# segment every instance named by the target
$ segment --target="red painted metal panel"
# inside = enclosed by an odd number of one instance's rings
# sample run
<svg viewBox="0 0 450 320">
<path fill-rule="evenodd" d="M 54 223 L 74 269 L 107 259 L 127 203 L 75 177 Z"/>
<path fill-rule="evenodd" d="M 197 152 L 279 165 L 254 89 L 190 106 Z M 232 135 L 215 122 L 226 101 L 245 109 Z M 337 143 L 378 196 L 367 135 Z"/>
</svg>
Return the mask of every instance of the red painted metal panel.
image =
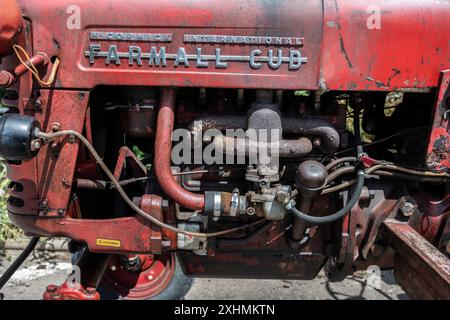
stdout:
<svg viewBox="0 0 450 320">
<path fill-rule="evenodd" d="M 72 143 L 67 139 L 58 139 L 55 144 L 51 143 L 42 147 L 37 157 L 31 160 L 25 161 L 20 165 L 9 165 L 8 172 L 8 178 L 23 185 L 23 191 L 10 190 L 10 194 L 24 200 L 24 207 L 9 205 L 8 209 L 16 214 L 31 215 L 59 216 L 65 214 L 69 200 L 78 152 L 78 143 Z M 58 121 L 61 129 L 70 129 L 82 132 L 89 95 L 83 92 L 58 90 L 52 91 L 42 89 L 40 98 L 41 104 L 41 109 L 36 109 L 31 106 L 24 106 L 28 114 L 32 111 L 44 131 L 50 131 L 53 123 Z"/>
<path fill-rule="evenodd" d="M 440 71 L 450 67 L 449 37 L 450 33 L 450 24 L 448 20 L 450 13 L 450 5 L 446 2 L 426 0 L 421 1 L 407 0 L 348 1 L 344 0 L 326 0 L 324 8 L 324 27 L 322 53 L 322 62 L 323 86 L 332 90 L 393 90 L 401 88 L 417 89 L 437 86 Z M 377 16 L 372 16 L 379 13 L 379 30 L 376 25 Z"/>
<path fill-rule="evenodd" d="M 150 1 L 137 0 L 129 1 L 75 1 L 71 0 L 51 1 L 21 0 L 21 7 L 32 22 L 34 52 L 42 51 L 61 57 L 62 61 L 56 86 L 70 88 L 91 88 L 99 84 L 264 88 L 301 89 L 316 89 L 320 87 L 329 89 L 358 90 L 424 89 L 437 86 L 440 71 L 450 67 L 448 37 L 450 30 L 448 19 L 450 7 L 446 2 L 402 0 L 352 1 L 339 0 L 309 1 L 290 0 L 280 1 L 216 1 L 202 0 L 193 2 L 188 0 Z M 89 48 L 89 42 L 100 44 L 103 51 L 107 50 L 110 44 L 116 44 L 121 52 L 128 49 L 128 45 L 141 45 L 143 52 L 158 43 L 89 40 L 90 31 L 165 33 L 173 34 L 173 41 L 165 44 L 168 53 L 176 53 L 179 47 L 185 47 L 187 53 L 194 53 L 197 47 L 202 48 L 203 53 L 214 54 L 214 48 L 221 48 L 222 54 L 249 55 L 252 49 L 258 48 L 265 52 L 278 46 L 262 45 L 189 44 L 183 41 L 184 34 L 236 35 L 304 37 L 304 46 L 298 47 L 309 60 L 298 70 L 289 70 L 286 63 L 280 69 L 274 70 L 265 65 L 256 70 L 249 67 L 249 62 L 232 62 L 227 69 L 208 68 L 184 67 L 173 68 L 171 61 L 166 68 L 149 67 L 145 62 L 143 66 L 129 66 L 125 59 L 120 66 L 113 65 L 105 66 L 104 59 L 97 59 L 92 66 L 83 52 Z M 68 29 L 67 23 L 74 22 L 73 4 L 80 8 L 80 29 Z M 367 22 L 371 23 L 378 7 L 380 11 L 380 28 L 368 29 Z M 285 55 L 291 46 L 283 46 Z"/>
<path fill-rule="evenodd" d="M 25 14 L 33 23 L 33 48 L 35 52 L 42 51 L 62 57 L 56 86 L 61 87 L 91 88 L 99 84 L 224 87 L 283 88 L 315 88 L 318 84 L 322 18 L 322 4 L 320 0 L 308 1 L 264 1 L 252 0 L 243 2 L 235 0 L 225 2 L 205 0 L 195 1 L 182 0 L 156 1 L 139 0 L 127 1 L 75 1 L 71 0 L 53 1 L 21 1 Z M 249 62 L 230 62 L 227 69 L 216 68 L 212 65 L 208 68 L 196 68 L 191 61 L 189 68 L 173 66 L 173 61 L 169 61 L 166 68 L 148 66 L 148 60 L 141 66 L 128 66 L 128 59 L 124 59 L 119 67 L 114 64 L 106 66 L 105 59 L 97 59 L 91 66 L 84 52 L 89 49 L 89 43 L 99 43 L 103 52 L 108 49 L 110 44 L 117 44 L 119 52 L 128 52 L 128 45 L 139 45 L 143 52 L 150 52 L 150 46 L 165 46 L 167 53 L 177 53 L 180 46 L 184 47 L 187 54 L 195 54 L 197 46 L 201 48 L 203 54 L 215 55 L 215 48 L 220 48 L 223 55 L 248 56 L 253 49 L 261 49 L 266 56 L 269 49 L 275 49 L 279 47 L 270 45 L 193 44 L 184 42 L 184 34 L 262 36 L 277 36 L 297 38 L 304 38 L 304 46 L 286 45 L 282 46 L 284 56 L 288 56 L 290 49 L 300 50 L 309 61 L 298 70 L 289 70 L 287 62 L 275 71 L 265 63 L 257 70 L 250 68 Z M 173 41 L 162 44 L 145 42 L 105 41 L 88 39 L 91 31 L 131 32 L 136 33 L 166 33 L 173 34 Z M 66 23 L 69 17 L 65 10 L 76 4 L 80 9 L 81 29 L 68 30 Z"/>
</svg>

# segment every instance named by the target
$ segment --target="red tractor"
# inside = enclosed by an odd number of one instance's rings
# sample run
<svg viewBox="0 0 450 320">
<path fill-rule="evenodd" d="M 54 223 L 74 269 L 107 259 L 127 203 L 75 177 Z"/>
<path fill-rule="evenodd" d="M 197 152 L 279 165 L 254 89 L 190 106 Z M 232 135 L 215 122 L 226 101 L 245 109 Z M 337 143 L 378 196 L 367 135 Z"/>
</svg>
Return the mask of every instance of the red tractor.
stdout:
<svg viewBox="0 0 450 320">
<path fill-rule="evenodd" d="M 188 291 L 192 277 L 228 277 L 284 279 L 314 279 L 323 267 L 330 281 L 340 281 L 357 270 L 375 266 L 394 269 L 395 278 L 411 298 L 450 299 L 450 162 L 449 158 L 450 78 L 450 5 L 445 1 L 250 0 L 246 1 L 177 0 L 85 1 L 0 0 L 0 86 L 6 89 L 0 121 L 0 154 L 7 162 L 9 185 L 8 213 L 13 223 L 34 238 L 28 252 L 39 237 L 67 237 L 80 274 L 80 285 L 48 286 L 44 299 L 179 299 Z"/>
</svg>

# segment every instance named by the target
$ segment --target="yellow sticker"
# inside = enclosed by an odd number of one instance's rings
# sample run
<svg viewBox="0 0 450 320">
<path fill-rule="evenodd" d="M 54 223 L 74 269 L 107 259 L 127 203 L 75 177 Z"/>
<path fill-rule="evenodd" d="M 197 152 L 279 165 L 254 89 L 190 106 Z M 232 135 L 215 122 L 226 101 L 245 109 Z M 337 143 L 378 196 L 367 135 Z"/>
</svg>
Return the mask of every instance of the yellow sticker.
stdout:
<svg viewBox="0 0 450 320">
<path fill-rule="evenodd" d="M 116 240 L 106 239 L 97 238 L 96 241 L 96 245 L 100 246 L 109 247 L 114 247 L 119 248 L 121 247 L 121 243 L 120 240 Z"/>
</svg>

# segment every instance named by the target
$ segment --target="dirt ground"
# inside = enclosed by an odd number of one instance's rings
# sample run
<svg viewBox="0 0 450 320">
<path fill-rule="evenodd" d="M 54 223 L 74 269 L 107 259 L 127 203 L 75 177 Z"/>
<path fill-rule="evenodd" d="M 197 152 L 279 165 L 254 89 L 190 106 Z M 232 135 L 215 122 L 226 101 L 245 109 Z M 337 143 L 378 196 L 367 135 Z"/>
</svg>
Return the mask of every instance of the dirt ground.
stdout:
<svg viewBox="0 0 450 320">
<path fill-rule="evenodd" d="M 193 286 L 186 296 L 186 300 L 209 299 L 229 300 L 234 299 L 240 300 L 247 299 L 251 300 L 284 299 L 316 300 L 320 299 L 343 300 L 362 299 L 391 300 L 408 299 L 407 295 L 396 285 L 391 272 L 383 271 L 379 282 L 376 288 L 368 284 L 368 273 L 361 273 L 354 275 L 339 283 L 329 283 L 322 273 L 313 281 L 267 280 L 217 279 L 195 279 Z M 50 284 L 62 284 L 71 270 L 71 266 L 68 253 L 64 252 L 35 251 L 9 282 L 2 291 L 5 300 L 37 300 L 41 299 L 46 286 Z M 11 260 L 19 254 L 17 250 L 0 251 L 0 275 L 9 265 Z"/>
</svg>

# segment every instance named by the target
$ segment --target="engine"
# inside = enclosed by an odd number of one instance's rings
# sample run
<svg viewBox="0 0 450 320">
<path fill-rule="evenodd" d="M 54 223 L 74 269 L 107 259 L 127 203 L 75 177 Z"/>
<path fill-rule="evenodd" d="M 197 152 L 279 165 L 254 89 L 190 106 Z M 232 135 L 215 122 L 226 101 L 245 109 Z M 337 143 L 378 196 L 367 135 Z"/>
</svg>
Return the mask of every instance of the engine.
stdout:
<svg viewBox="0 0 450 320">
<path fill-rule="evenodd" d="M 84 275 L 81 289 L 69 290 L 66 285 L 49 287 L 44 295 L 46 300 L 66 296 L 82 299 L 98 299 L 98 286 L 115 295 L 132 299 L 155 297 L 166 289 L 178 263 L 189 276 L 295 279 L 314 279 L 323 267 L 331 281 L 340 281 L 353 272 L 374 265 L 395 269 L 397 280 L 412 297 L 419 282 L 424 297 L 448 297 L 449 272 L 427 275 L 445 280 L 438 290 L 419 276 L 413 286 L 407 274 L 415 264 L 419 242 L 427 246 L 444 264 L 448 264 L 449 244 L 449 98 L 448 45 L 443 30 L 450 31 L 446 17 L 449 10 L 412 2 L 405 12 L 395 3 L 382 2 L 387 11 L 380 29 L 366 25 L 374 17 L 363 8 L 365 4 L 349 4 L 342 1 L 230 1 L 226 4 L 215 1 L 127 1 L 127 15 L 123 15 L 124 3 L 68 1 L 50 2 L 0 0 L 0 6 L 10 7 L 10 19 L 0 20 L 0 86 L 7 88 L 0 124 L 0 154 L 7 160 L 10 183 L 8 209 L 12 221 L 31 236 L 70 237 L 72 251 Z M 400 22 L 411 16 L 421 16 L 427 25 L 417 25 L 414 38 Z M 404 53 L 406 44 L 413 49 Z M 361 47 L 362 39 L 370 45 Z"/>
</svg>

